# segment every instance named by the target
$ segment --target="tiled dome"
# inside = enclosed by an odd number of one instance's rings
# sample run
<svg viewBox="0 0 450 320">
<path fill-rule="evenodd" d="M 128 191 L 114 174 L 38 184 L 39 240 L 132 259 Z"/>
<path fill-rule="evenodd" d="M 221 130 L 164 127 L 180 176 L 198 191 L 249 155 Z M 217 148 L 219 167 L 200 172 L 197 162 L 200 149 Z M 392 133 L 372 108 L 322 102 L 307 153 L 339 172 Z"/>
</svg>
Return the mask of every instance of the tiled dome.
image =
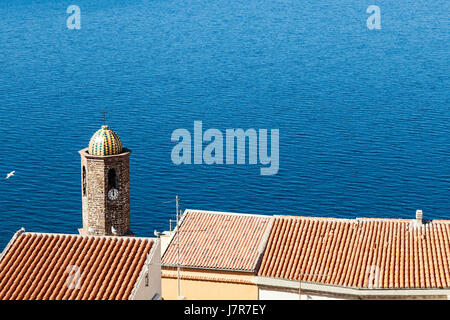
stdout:
<svg viewBox="0 0 450 320">
<path fill-rule="evenodd" d="M 109 129 L 107 125 L 103 125 L 91 138 L 89 144 L 88 152 L 92 155 L 103 156 L 114 155 L 118 154 L 122 152 L 122 144 L 120 139 L 118 135 L 113 131 Z"/>
</svg>

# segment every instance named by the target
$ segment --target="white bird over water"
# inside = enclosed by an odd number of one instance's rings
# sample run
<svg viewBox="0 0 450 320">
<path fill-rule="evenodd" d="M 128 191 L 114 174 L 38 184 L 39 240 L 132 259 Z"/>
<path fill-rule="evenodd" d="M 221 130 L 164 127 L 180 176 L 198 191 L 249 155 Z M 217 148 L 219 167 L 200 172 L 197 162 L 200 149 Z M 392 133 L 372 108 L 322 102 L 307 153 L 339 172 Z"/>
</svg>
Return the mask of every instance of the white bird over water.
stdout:
<svg viewBox="0 0 450 320">
<path fill-rule="evenodd" d="M 15 171 L 12 171 L 6 175 L 5 179 L 9 179 L 10 177 L 14 176 Z"/>
</svg>

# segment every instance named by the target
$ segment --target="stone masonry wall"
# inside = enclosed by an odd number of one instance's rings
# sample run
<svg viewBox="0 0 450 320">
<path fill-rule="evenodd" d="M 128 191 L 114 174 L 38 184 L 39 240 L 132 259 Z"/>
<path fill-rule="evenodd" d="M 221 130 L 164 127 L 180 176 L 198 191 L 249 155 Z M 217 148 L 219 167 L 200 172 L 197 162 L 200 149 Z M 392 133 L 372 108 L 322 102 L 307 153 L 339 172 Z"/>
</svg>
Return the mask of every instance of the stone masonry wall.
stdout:
<svg viewBox="0 0 450 320">
<path fill-rule="evenodd" d="M 129 153 L 126 149 L 122 154 L 111 156 L 91 156 L 84 149 L 80 151 L 81 159 L 81 184 L 82 200 L 83 222 L 83 228 L 82 232 L 88 234 L 88 229 L 93 228 L 98 235 L 113 235 L 111 230 L 113 226 L 117 231 L 118 235 L 130 235 L 130 215 L 129 192 Z M 110 169 L 115 169 L 118 183 L 116 188 L 119 193 L 117 200 L 109 200 L 108 197 L 108 173 Z M 86 194 L 83 196 L 83 165 L 86 169 Z"/>
</svg>

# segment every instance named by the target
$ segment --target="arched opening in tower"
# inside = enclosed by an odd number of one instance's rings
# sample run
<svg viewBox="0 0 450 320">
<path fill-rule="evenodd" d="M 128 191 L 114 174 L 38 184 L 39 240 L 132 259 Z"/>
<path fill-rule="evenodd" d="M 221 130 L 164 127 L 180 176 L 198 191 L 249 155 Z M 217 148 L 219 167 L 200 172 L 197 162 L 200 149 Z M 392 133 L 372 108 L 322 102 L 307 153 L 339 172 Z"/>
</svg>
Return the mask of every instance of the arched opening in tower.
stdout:
<svg viewBox="0 0 450 320">
<path fill-rule="evenodd" d="M 114 168 L 110 169 L 109 168 L 108 175 L 108 183 L 109 189 L 113 189 L 111 188 L 117 189 L 117 177 L 116 172 Z"/>
</svg>

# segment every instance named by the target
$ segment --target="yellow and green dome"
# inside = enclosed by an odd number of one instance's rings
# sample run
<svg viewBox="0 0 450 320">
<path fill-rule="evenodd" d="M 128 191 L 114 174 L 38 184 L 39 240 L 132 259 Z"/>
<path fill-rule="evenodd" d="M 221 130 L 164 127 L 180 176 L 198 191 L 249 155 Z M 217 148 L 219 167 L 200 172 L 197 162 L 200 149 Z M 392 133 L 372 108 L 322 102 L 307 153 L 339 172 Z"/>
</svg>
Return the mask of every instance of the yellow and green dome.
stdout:
<svg viewBox="0 0 450 320">
<path fill-rule="evenodd" d="M 120 154 L 122 151 L 122 144 L 120 139 L 118 135 L 113 131 L 109 129 L 107 125 L 103 125 L 92 137 L 90 140 L 89 145 L 88 151 L 90 155 L 104 156 Z"/>
</svg>

